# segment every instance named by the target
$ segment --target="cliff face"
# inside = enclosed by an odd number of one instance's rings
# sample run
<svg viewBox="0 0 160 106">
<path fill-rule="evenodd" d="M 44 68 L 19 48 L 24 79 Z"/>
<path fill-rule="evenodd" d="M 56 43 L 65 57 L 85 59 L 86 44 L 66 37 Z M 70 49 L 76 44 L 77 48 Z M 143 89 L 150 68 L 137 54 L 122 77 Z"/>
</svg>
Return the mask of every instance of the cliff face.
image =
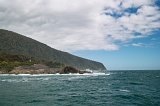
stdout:
<svg viewBox="0 0 160 106">
<path fill-rule="evenodd" d="M 86 59 L 76 56 L 73 55 L 69 53 L 57 50 L 46 45 L 37 41 L 19 34 L 14 32 L 1 29 L 0 30 L 0 52 L 2 52 L 14 54 L 20 54 L 25 55 L 36 58 L 41 60 L 45 60 L 50 61 L 63 63 L 67 65 L 72 66 L 79 69 L 84 69 L 101 70 L 106 70 L 106 69 L 102 63 Z"/>
</svg>

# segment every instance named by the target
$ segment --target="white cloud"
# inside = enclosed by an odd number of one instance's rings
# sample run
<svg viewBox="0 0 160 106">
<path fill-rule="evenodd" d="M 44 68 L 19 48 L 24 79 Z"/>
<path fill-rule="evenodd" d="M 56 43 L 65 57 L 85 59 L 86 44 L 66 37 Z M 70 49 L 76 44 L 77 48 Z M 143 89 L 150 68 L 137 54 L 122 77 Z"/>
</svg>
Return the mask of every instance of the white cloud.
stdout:
<svg viewBox="0 0 160 106">
<path fill-rule="evenodd" d="M 145 43 L 147 44 L 143 43 L 132 43 L 131 46 L 138 47 L 140 47 L 151 48 L 155 47 L 155 43 L 154 45 L 152 41 L 151 43 Z M 127 45 L 125 46 L 129 46 L 131 45 Z M 156 45 L 157 45 L 157 44 L 156 43 Z"/>
<path fill-rule="evenodd" d="M 142 43 L 133 43 L 132 46 L 139 47 L 141 47 L 145 45 Z"/>
<path fill-rule="evenodd" d="M 115 50 L 119 49 L 119 45 L 114 42 L 126 42 L 132 39 L 148 36 L 151 32 L 157 29 L 160 29 L 160 19 L 159 8 L 154 5 L 154 0 L 22 0 L 0 0 L 0 28 L 2 28 L 15 31 L 37 40 L 57 49 L 70 51 L 81 50 Z M 127 8 L 130 8 L 133 7 L 139 7 L 137 13 L 130 13 L 123 11 Z M 113 15 L 109 15 L 110 14 L 120 14 L 121 16 L 117 18 Z M 135 33 L 139 33 L 139 35 L 135 35 Z M 109 13 L 107 15 L 104 13 Z"/>
<path fill-rule="evenodd" d="M 150 5 L 154 4 L 154 0 L 122 0 L 124 1 L 122 5 L 123 7 L 124 8 L 137 7 L 145 5 Z"/>
</svg>

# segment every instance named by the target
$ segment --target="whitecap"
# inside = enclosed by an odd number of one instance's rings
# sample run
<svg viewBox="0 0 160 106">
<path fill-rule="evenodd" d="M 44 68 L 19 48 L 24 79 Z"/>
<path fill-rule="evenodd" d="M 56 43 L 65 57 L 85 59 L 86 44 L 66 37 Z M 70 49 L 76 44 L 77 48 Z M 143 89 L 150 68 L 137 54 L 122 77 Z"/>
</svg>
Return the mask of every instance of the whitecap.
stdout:
<svg viewBox="0 0 160 106">
<path fill-rule="evenodd" d="M 78 75 L 80 76 L 73 76 L 68 78 L 68 80 L 74 80 L 87 78 L 92 76 L 82 76 Z"/>
<path fill-rule="evenodd" d="M 93 76 L 106 75 L 110 75 L 110 73 L 86 73 L 82 74 L 76 73 L 62 74 L 57 73 L 55 74 L 0 74 L 0 76 L 51 76 L 58 75 L 62 76 L 60 75 L 64 76 L 62 75 L 69 76 L 75 75 L 78 76 Z"/>
<path fill-rule="evenodd" d="M 118 91 L 127 92 L 131 92 L 129 90 L 125 89 L 121 89 Z"/>
<path fill-rule="evenodd" d="M 0 81 L 4 82 L 28 82 L 28 80 L 26 79 L 5 79 Z"/>
</svg>

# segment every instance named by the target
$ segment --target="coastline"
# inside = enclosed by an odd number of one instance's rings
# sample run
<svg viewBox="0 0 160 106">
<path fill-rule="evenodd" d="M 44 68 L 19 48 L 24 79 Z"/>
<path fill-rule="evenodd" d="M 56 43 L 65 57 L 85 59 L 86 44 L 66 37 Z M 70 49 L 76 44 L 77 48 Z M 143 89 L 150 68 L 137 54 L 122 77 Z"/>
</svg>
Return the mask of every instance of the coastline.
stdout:
<svg viewBox="0 0 160 106">
<path fill-rule="evenodd" d="M 85 75 L 83 76 L 87 75 L 85 76 L 92 75 L 90 76 L 99 75 L 110 75 L 110 73 L 88 73 L 80 74 L 78 73 L 74 74 L 76 73 L 62 74 L 57 73 L 55 74 L 0 74 L 0 76 L 58 76 L 56 75 L 63 76 L 74 76 L 72 75 L 76 76 L 80 76 L 83 75 L 81 76 Z"/>
<path fill-rule="evenodd" d="M 16 67 L 12 70 L 8 71 L 4 70 L 0 70 L 0 74 L 32 74 L 30 75 L 35 74 L 68 74 L 72 73 L 77 74 L 92 73 L 91 71 L 85 70 L 80 70 L 75 68 L 71 66 L 66 66 L 62 68 L 51 68 L 43 64 L 33 64 L 35 65 L 27 66 L 20 66 Z"/>
</svg>

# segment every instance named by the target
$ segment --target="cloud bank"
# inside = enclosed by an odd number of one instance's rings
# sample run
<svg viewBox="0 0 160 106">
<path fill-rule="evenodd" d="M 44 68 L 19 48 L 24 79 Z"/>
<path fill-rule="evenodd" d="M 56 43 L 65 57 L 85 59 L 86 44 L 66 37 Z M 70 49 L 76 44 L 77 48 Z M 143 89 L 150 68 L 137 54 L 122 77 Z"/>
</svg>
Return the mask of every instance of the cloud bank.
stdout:
<svg viewBox="0 0 160 106">
<path fill-rule="evenodd" d="M 131 40 L 145 37 L 150 36 L 152 32 L 156 30 L 160 30 L 160 7 L 155 4 L 156 0 L 0 0 L 0 28 L 11 30 L 25 35 L 32 38 L 44 43 L 54 48 L 61 50 L 69 51 L 86 50 L 118 50 L 121 45 L 119 45 L 119 42 L 127 42 Z"/>
</svg>

